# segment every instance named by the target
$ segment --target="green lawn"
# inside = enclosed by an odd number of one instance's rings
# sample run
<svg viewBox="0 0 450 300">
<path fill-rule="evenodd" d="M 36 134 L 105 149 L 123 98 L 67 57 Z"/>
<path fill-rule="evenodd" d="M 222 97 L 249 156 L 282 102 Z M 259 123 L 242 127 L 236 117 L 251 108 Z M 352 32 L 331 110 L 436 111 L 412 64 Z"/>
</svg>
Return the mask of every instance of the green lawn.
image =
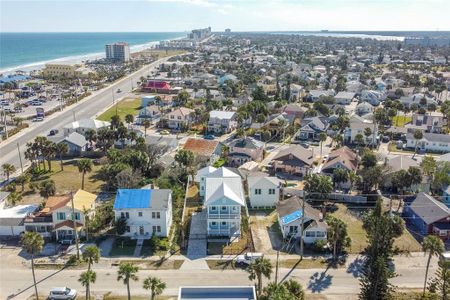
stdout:
<svg viewBox="0 0 450 300">
<path fill-rule="evenodd" d="M 115 239 L 113 246 L 110 253 L 110 256 L 114 257 L 115 256 L 133 256 L 136 245 L 136 240 L 134 240 L 127 238 L 120 238 L 120 237 Z"/>
<path fill-rule="evenodd" d="M 139 111 L 141 103 L 141 99 L 139 98 L 133 99 L 135 98 L 127 98 L 123 100 L 122 100 L 99 116 L 96 118 L 99 120 L 106 121 L 110 121 L 112 117 L 113 116 L 117 114 L 120 118 L 123 122 L 124 120 L 126 115 L 130 114 L 134 116 L 136 116 Z"/>
<path fill-rule="evenodd" d="M 354 216 L 350 213 L 345 205 L 341 204 L 337 204 L 338 210 L 332 213 L 332 215 L 345 222 L 347 226 L 348 233 L 352 241 L 351 247 L 349 253 L 361 253 L 367 245 L 367 239 L 365 230 L 363 229 L 363 225 L 362 221 Z M 396 239 L 394 243 L 394 247 L 396 247 L 401 251 L 410 252 L 414 252 L 421 251 L 421 246 L 413 236 L 408 232 L 410 231 L 405 230 L 402 236 Z"/>
<path fill-rule="evenodd" d="M 408 116 L 396 116 L 392 118 L 392 122 L 393 126 L 400 127 L 404 127 L 405 125 L 406 124 L 412 121 L 412 118 Z"/>
<path fill-rule="evenodd" d="M 37 178 L 33 178 L 32 182 L 40 182 L 44 180 L 50 179 L 54 180 L 57 194 L 66 193 L 70 191 L 74 192 L 81 188 L 82 177 L 80 173 L 76 164 L 76 160 L 63 161 L 64 166 L 64 170 L 62 172 L 61 170 L 59 161 L 56 160 L 51 162 L 52 172 L 39 175 Z M 101 167 L 97 165 L 93 165 L 92 172 L 86 174 L 85 179 L 85 185 L 84 190 L 93 193 L 99 193 L 101 190 L 101 186 L 105 183 L 101 180 L 97 180 L 96 176 Z M 25 192 L 29 191 L 28 186 L 25 190 Z"/>
</svg>

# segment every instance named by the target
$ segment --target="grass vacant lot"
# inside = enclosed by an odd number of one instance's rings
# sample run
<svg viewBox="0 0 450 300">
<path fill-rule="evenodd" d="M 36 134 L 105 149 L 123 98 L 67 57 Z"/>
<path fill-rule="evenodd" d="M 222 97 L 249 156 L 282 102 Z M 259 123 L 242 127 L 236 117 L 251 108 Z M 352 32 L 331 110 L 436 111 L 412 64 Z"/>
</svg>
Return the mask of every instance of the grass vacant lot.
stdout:
<svg viewBox="0 0 450 300">
<path fill-rule="evenodd" d="M 171 270 L 178 269 L 181 267 L 184 262 L 185 261 L 180 259 L 176 260 L 169 259 L 149 260 L 141 259 L 131 260 L 133 259 L 129 260 L 121 260 L 120 262 L 126 263 L 130 263 L 134 264 L 138 266 L 140 270 Z M 120 264 L 118 260 L 117 265 Z"/>
<path fill-rule="evenodd" d="M 363 228 L 363 224 L 361 220 L 350 213 L 345 205 L 341 204 L 337 204 L 338 210 L 337 210 L 331 214 L 340 219 L 346 223 L 347 227 L 348 233 L 352 241 L 352 243 L 349 253 L 358 253 L 362 252 L 367 245 L 367 239 L 365 230 Z M 414 252 L 421 251 L 421 246 L 407 230 L 405 230 L 402 236 L 396 239 L 394 243 L 394 247 L 396 247 L 401 251 L 410 252 Z"/>
<path fill-rule="evenodd" d="M 310 259 L 306 259 L 302 260 L 298 259 L 288 259 L 284 260 L 279 260 L 279 268 L 287 268 L 292 269 L 290 268 L 303 269 L 325 269 L 328 265 L 326 261 L 322 259 L 318 259 L 314 260 Z M 241 267 L 236 265 L 234 260 L 206 260 L 208 267 L 212 270 L 231 270 L 242 269 Z M 276 264 L 276 261 L 271 261 L 272 266 L 275 268 Z"/>
<path fill-rule="evenodd" d="M 118 256 L 133 256 L 135 248 L 136 248 L 136 240 L 121 238 L 116 238 L 114 242 L 113 246 L 110 252 L 109 256 L 113 257 Z"/>
<path fill-rule="evenodd" d="M 63 161 L 64 166 L 64 170 L 62 172 L 60 166 L 60 162 L 56 160 L 51 162 L 52 172 L 47 173 L 39 175 L 37 178 L 32 179 L 32 182 L 38 183 L 50 179 L 55 182 L 56 189 L 56 193 L 59 194 L 66 193 L 72 191 L 74 192 L 81 188 L 82 176 L 78 169 L 76 160 Z M 96 178 L 97 172 L 100 170 L 101 166 L 93 165 L 92 172 L 86 174 L 85 179 L 85 185 L 84 190 L 93 193 L 98 193 L 101 191 L 101 187 L 104 183 L 103 181 Z M 25 194 L 29 194 L 30 190 L 26 185 Z"/>
<path fill-rule="evenodd" d="M 107 121 L 111 121 L 111 118 L 117 113 L 117 114 L 123 122 L 124 120 L 126 115 L 130 114 L 134 116 L 136 116 L 140 108 L 141 104 L 141 99 L 139 98 L 133 99 L 135 98 L 126 98 L 118 102 L 115 103 L 117 104 L 110 108 L 99 116 L 97 118 L 98 120 Z"/>
<path fill-rule="evenodd" d="M 406 116 L 394 116 L 392 119 L 392 124 L 395 126 L 399 127 L 403 127 L 408 123 L 412 121 L 412 117 Z"/>
</svg>

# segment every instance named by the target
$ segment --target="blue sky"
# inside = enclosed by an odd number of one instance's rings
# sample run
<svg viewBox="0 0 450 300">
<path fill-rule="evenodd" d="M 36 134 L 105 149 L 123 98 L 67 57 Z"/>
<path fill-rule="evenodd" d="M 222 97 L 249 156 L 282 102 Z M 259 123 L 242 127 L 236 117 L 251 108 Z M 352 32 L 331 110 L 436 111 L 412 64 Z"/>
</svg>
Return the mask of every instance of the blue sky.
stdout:
<svg viewBox="0 0 450 300">
<path fill-rule="evenodd" d="M 293 31 L 329 29 L 336 30 L 450 30 L 450 0 L 272 0 L 155 0 L 135 0 L 123 1 L 115 0 L 79 1 L 57 0 L 0 0 L 0 31 L 5 32 L 74 32 L 97 32 L 136 31 L 149 32 L 172 31 L 185 31 L 195 28 L 211 26 L 214 32 L 230 28 L 234 31 L 279 31 L 286 30 Z"/>
</svg>

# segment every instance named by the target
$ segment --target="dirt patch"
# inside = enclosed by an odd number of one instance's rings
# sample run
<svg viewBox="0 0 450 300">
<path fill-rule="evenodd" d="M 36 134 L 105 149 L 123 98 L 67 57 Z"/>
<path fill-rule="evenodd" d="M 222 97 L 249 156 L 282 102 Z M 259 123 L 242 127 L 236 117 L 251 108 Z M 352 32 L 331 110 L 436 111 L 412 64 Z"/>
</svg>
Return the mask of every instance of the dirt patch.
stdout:
<svg viewBox="0 0 450 300">
<path fill-rule="evenodd" d="M 252 212 L 250 218 L 250 226 L 253 238 L 256 253 L 257 252 L 261 252 L 267 254 L 275 254 L 277 249 L 280 249 L 282 245 L 282 238 L 281 233 L 277 225 L 277 215 L 275 210 L 270 212 Z"/>
</svg>

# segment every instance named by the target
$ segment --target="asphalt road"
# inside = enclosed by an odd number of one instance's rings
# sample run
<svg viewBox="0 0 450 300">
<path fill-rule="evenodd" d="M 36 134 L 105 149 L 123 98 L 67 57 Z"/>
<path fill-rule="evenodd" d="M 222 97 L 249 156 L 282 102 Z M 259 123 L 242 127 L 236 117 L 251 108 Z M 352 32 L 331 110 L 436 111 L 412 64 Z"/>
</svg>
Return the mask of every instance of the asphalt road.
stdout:
<svg viewBox="0 0 450 300">
<path fill-rule="evenodd" d="M 95 92 L 90 96 L 84 99 L 78 103 L 67 108 L 61 112 L 56 113 L 46 118 L 43 122 L 35 123 L 31 123 L 30 127 L 0 143 L 0 165 L 7 163 L 13 164 L 18 171 L 20 168 L 20 163 L 18 147 L 19 146 L 23 164 L 27 163 L 23 155 L 26 143 L 32 140 L 37 136 L 42 135 L 47 135 L 51 129 L 58 129 L 61 131 L 65 125 L 76 120 L 94 117 L 98 112 L 102 111 L 113 104 L 113 96 L 116 101 L 127 93 L 131 92 L 132 86 L 136 88 L 136 83 L 141 76 L 146 76 L 154 69 L 170 57 L 167 57 L 146 66 L 132 74 L 114 83 L 110 86 L 104 89 Z M 4 174 L 0 174 L 0 182 L 6 179 Z M 123 92 L 117 93 L 118 88 Z"/>
<path fill-rule="evenodd" d="M 243 270 L 205 270 L 195 269 L 181 270 L 140 270 L 138 274 L 139 281 L 130 283 L 132 295 L 149 295 L 142 287 L 142 282 L 148 276 L 157 276 L 167 283 L 167 288 L 164 292 L 165 295 L 173 296 L 177 295 L 180 286 L 220 286 L 231 285 L 240 286 L 253 284 L 248 278 L 248 273 Z M 292 269 L 280 268 L 278 280 L 293 278 L 301 283 L 308 293 L 323 294 L 329 299 L 357 299 L 357 295 L 360 289 L 358 275 L 358 267 L 334 269 Z M 26 299 L 33 293 L 31 269 L 24 266 L 8 266 L 8 273 L 2 272 L 0 276 L 0 299 Z M 35 270 L 40 294 L 46 295 L 52 287 L 65 286 L 77 289 L 81 294 L 85 291 L 78 281 L 79 275 L 85 270 L 75 270 L 71 269 L 62 271 L 52 270 Z M 116 295 L 126 295 L 126 288 L 122 283 L 117 281 L 117 267 L 101 264 L 94 264 L 93 269 L 97 274 L 97 280 L 91 289 L 94 294 L 101 294 L 109 292 Z M 423 284 L 425 270 L 424 265 L 426 260 L 425 256 L 413 258 L 421 261 L 417 266 L 411 265 L 413 259 L 409 258 L 409 264 L 395 268 L 398 276 L 390 281 L 395 285 L 401 288 L 411 288 L 420 289 Z M 437 267 L 433 264 L 430 269 L 429 276 L 433 276 Z M 274 273 L 270 279 L 274 281 Z"/>
</svg>

